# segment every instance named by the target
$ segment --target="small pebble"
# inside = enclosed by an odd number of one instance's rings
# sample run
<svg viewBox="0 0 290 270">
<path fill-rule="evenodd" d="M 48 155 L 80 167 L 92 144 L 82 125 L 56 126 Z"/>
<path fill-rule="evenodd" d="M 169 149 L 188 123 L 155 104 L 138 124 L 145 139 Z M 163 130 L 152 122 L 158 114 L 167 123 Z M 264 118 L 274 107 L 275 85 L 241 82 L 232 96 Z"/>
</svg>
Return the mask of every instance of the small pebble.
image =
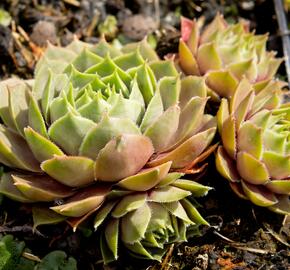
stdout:
<svg viewBox="0 0 290 270">
<path fill-rule="evenodd" d="M 47 41 L 48 41 L 53 44 L 56 44 L 57 42 L 57 38 L 55 25 L 53 23 L 45 21 L 40 21 L 34 25 L 33 30 L 33 31 L 30 37 L 33 42 L 37 45 L 41 47 L 45 47 L 47 45 Z"/>
</svg>

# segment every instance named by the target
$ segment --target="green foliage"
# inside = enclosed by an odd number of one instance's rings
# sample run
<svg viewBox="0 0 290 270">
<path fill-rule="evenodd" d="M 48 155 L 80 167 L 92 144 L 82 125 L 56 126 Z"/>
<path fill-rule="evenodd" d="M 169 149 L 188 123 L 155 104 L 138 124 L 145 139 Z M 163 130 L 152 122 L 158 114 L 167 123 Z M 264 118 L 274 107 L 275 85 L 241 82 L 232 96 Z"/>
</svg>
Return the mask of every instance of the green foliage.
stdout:
<svg viewBox="0 0 290 270">
<path fill-rule="evenodd" d="M 40 263 L 28 259 L 22 256 L 26 249 L 25 247 L 25 243 L 22 241 L 15 240 L 12 235 L 7 235 L 2 237 L 0 241 L 0 270 L 13 270 L 11 269 L 20 270 L 77 270 L 77 263 L 75 259 L 67 256 L 65 252 L 56 250 L 51 252 L 44 257 Z"/>
</svg>

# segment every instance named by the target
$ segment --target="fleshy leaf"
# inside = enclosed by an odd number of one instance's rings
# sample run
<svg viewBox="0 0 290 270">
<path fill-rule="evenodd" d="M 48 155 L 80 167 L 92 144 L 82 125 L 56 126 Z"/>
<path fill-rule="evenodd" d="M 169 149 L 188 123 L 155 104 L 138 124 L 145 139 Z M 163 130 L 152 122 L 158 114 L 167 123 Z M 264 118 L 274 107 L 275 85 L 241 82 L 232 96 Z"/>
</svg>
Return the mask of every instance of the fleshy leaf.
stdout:
<svg viewBox="0 0 290 270">
<path fill-rule="evenodd" d="M 138 241 L 144 237 L 151 217 L 151 211 L 149 206 L 145 203 L 145 204 L 137 209 L 129 213 L 121 219 L 121 236 L 122 240 L 126 243 L 132 244 Z"/>
<path fill-rule="evenodd" d="M 96 159 L 98 155 L 102 148 L 104 148 L 107 143 L 112 139 L 122 134 L 141 134 L 136 124 L 129 119 L 114 118 L 106 116 L 104 116 L 100 123 L 89 131 L 85 136 L 79 150 L 79 155 L 83 155 L 91 158 Z"/>
<path fill-rule="evenodd" d="M 268 207 L 266 206 L 271 206 L 277 203 L 278 201 L 274 194 L 268 191 L 265 187 L 261 186 L 253 185 L 242 181 L 242 186 L 245 193 L 250 200 L 255 204 L 259 206 Z"/>
<path fill-rule="evenodd" d="M 64 204 L 52 207 L 49 208 L 60 214 L 65 216 L 76 217 L 80 217 L 84 215 L 92 210 L 97 208 L 100 207 L 109 191 L 108 187 L 100 186 L 93 186 L 95 187 L 90 187 L 82 190 L 72 197 L 67 201 Z"/>
<path fill-rule="evenodd" d="M 277 194 L 281 194 L 290 195 L 290 180 L 288 179 L 284 179 L 286 180 L 272 180 L 265 184 L 266 188 L 273 192 Z"/>
<path fill-rule="evenodd" d="M 38 226 L 43 225 L 54 224 L 59 223 L 65 220 L 66 218 L 65 216 L 58 214 L 51 210 L 44 207 L 34 206 L 33 208 L 32 206 L 33 224 L 33 229 L 36 229 Z"/>
<path fill-rule="evenodd" d="M 85 118 L 68 113 L 64 116 L 60 118 L 51 125 L 48 132 L 51 139 L 58 145 L 68 154 L 73 155 L 77 155 L 82 141 L 89 130 L 95 126 L 95 123 Z M 69 138 L 66 137 L 69 136 Z"/>
<path fill-rule="evenodd" d="M 57 182 L 53 179 L 48 176 L 36 175 L 19 175 L 13 174 L 12 177 L 15 186 L 28 198 L 34 201 L 40 201 L 47 202 L 52 201 L 56 199 L 65 198 L 70 196 L 74 194 L 74 191 L 67 187 Z"/>
<path fill-rule="evenodd" d="M 153 153 L 154 151 L 151 140 L 146 137 L 142 135 L 128 134 L 123 134 L 112 140 L 108 142 L 104 148 L 100 151 L 95 164 L 95 178 L 105 181 L 114 182 L 121 179 L 132 175 L 138 172 L 146 163 Z"/>
<path fill-rule="evenodd" d="M 205 186 L 196 182 L 191 180 L 179 179 L 172 183 L 173 186 L 186 190 L 190 191 L 195 197 L 205 196 L 208 192 L 208 191 L 212 189 L 211 187 Z"/>
<path fill-rule="evenodd" d="M 0 189 L 0 193 L 3 194 L 9 198 L 13 200 L 18 201 L 24 203 L 28 203 L 33 202 L 33 201 L 24 196 L 24 194 L 20 192 L 14 184 L 13 178 L 12 177 L 12 173 L 5 173 L 1 176 Z"/>
<path fill-rule="evenodd" d="M 160 165 L 156 167 L 148 169 L 144 169 L 144 170 L 135 175 L 130 176 L 118 182 L 118 186 L 120 186 L 128 190 L 141 191 L 145 191 L 150 189 L 154 187 L 159 184 L 160 181 L 165 178 L 169 171 L 172 162 L 167 162 L 165 163 Z"/>
<path fill-rule="evenodd" d="M 265 164 L 268 170 L 271 177 L 275 179 L 282 179 L 290 177 L 290 157 L 275 153 L 266 151 L 263 155 L 263 161 Z"/>
<path fill-rule="evenodd" d="M 41 162 L 51 158 L 55 155 L 64 155 L 64 154 L 59 147 L 52 142 L 35 131 L 32 128 L 28 127 L 24 129 L 24 131 L 26 140 L 31 150 L 38 161 Z"/>
<path fill-rule="evenodd" d="M 115 207 L 113 211 L 112 212 L 112 216 L 115 218 L 120 218 L 124 216 L 128 213 L 139 208 L 143 206 L 143 205 L 146 201 L 147 195 L 146 193 L 136 193 L 134 194 L 128 195 L 121 199 Z"/>
<path fill-rule="evenodd" d="M 179 63 L 181 67 L 187 75 L 200 75 L 200 73 L 197 62 L 192 53 L 183 40 L 180 40 L 179 45 Z"/>
<path fill-rule="evenodd" d="M 237 155 L 237 168 L 240 175 L 240 176 L 248 182 L 255 185 L 264 184 L 269 180 L 269 173 L 264 163 L 257 159 L 253 156 L 250 154 L 246 152 L 239 152 Z"/>
<path fill-rule="evenodd" d="M 108 222 L 107 226 L 105 228 L 105 236 L 108 246 L 112 252 L 115 259 L 119 258 L 118 257 L 118 247 L 119 229 L 119 219 L 110 219 Z"/>
<path fill-rule="evenodd" d="M 76 187 L 88 184 L 94 182 L 94 161 L 88 158 L 79 156 L 54 156 L 54 158 L 42 162 L 41 166 L 42 170 L 55 179 L 61 183 L 71 187 Z"/>
<path fill-rule="evenodd" d="M 166 187 L 162 187 L 154 189 L 149 195 L 147 200 L 151 202 L 165 203 L 174 202 L 182 199 L 192 194 L 191 193 L 191 192 L 172 186 L 164 186 Z"/>
</svg>

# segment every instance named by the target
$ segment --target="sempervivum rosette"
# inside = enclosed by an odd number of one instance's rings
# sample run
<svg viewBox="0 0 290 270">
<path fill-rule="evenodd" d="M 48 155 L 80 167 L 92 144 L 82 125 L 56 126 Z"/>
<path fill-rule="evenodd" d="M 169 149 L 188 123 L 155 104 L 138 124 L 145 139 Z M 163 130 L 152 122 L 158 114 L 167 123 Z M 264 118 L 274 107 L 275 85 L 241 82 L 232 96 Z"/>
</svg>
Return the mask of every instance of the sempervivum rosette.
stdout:
<svg viewBox="0 0 290 270">
<path fill-rule="evenodd" d="M 209 87 L 209 94 L 216 99 L 220 97 L 232 97 L 232 92 L 236 87 L 237 83 L 245 76 L 253 85 L 258 87 L 265 86 L 274 76 L 282 60 L 281 58 L 275 58 L 275 52 L 266 50 L 267 35 L 257 35 L 253 32 L 249 32 L 249 25 L 244 21 L 234 24 L 228 24 L 224 19 L 222 15 L 217 14 L 214 20 L 201 30 L 201 21 L 191 20 L 182 17 L 181 24 L 181 30 L 182 36 L 179 45 L 179 63 L 182 70 L 187 74 L 202 76 L 205 74 L 207 83 Z"/>
<path fill-rule="evenodd" d="M 104 211 L 113 196 L 116 206 L 125 213 L 132 211 L 146 212 L 146 222 L 140 228 L 140 236 L 128 242 L 132 244 L 147 237 L 147 230 L 159 231 L 149 220 L 151 208 L 162 207 L 168 211 L 168 215 L 176 218 L 167 236 L 162 237 L 162 244 L 173 240 L 170 235 L 178 235 L 181 225 L 186 229 L 191 225 L 198 226 L 193 217 L 197 212 L 193 205 L 185 199 L 197 190 L 204 189 L 203 195 L 208 189 L 194 183 L 179 179 L 182 172 L 192 172 L 201 170 L 198 165 L 211 151 L 210 145 L 216 130 L 215 118 L 203 113 L 207 100 L 204 79 L 193 77 L 180 79 L 172 61 L 161 61 L 145 41 L 137 44 L 129 44 L 120 51 L 103 41 L 93 46 L 77 41 L 64 48 L 50 46 L 37 66 L 34 81 L 23 81 L 16 78 L 1 82 L 0 116 L 3 122 L 0 128 L 0 161 L 12 170 L 2 176 L 0 188 L 1 192 L 10 198 L 21 202 L 42 204 L 61 216 L 74 218 L 73 224 L 77 224 L 93 213 Z M 112 206 L 110 210 L 113 218 L 122 216 L 113 214 L 119 211 Z M 115 233 L 110 235 L 118 238 L 117 227 L 122 226 L 113 224 Z M 166 192 L 170 192 L 170 199 L 166 198 Z M 126 200 L 134 204 L 128 207 Z M 137 232 L 140 224 L 132 224 L 136 227 Z M 113 222 L 109 219 L 105 219 L 108 224 Z M 114 249 L 114 259 L 118 255 Z M 196 84 L 195 89 L 189 86 Z M 156 242 L 159 238 L 155 234 Z"/>
<path fill-rule="evenodd" d="M 281 104 L 282 98 L 279 82 L 270 82 L 266 87 L 255 93 L 247 79 L 243 79 L 240 83 L 233 97 L 229 102 L 223 98 L 218 114 L 218 123 L 219 129 L 222 139 L 222 145 L 218 149 L 216 157 L 216 165 L 218 170 L 229 182 L 232 189 L 242 198 L 251 200 L 255 204 L 264 207 L 268 207 L 275 212 L 290 215 L 290 209 L 289 197 L 290 191 L 290 140 L 289 142 L 290 107 L 289 103 Z"/>
</svg>

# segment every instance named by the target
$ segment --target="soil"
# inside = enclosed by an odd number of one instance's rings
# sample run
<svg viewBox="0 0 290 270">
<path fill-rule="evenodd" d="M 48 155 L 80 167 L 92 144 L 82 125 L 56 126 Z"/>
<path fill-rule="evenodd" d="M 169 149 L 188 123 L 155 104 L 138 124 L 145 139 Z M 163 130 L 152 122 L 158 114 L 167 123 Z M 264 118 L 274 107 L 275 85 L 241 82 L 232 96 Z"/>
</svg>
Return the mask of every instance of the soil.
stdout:
<svg viewBox="0 0 290 270">
<path fill-rule="evenodd" d="M 117 38 L 122 42 L 142 39 L 145 35 L 149 35 L 151 42 L 156 45 L 157 51 L 161 58 L 168 53 L 176 52 L 180 33 L 179 16 L 194 17 L 204 16 L 206 21 L 210 21 L 218 11 L 224 14 L 227 20 L 235 21 L 242 17 L 250 21 L 251 27 L 256 29 L 257 33 L 269 32 L 269 49 L 278 51 L 278 56 L 283 56 L 278 28 L 274 11 L 273 2 L 269 0 L 251 1 L 218 0 L 202 1 L 178 0 L 162 0 L 156 1 L 132 0 L 1 0 L 0 7 L 10 13 L 12 21 L 7 27 L 0 24 L 0 80 L 14 75 L 26 78 L 32 78 L 35 63 L 45 48 L 47 39 L 53 44 L 66 45 L 76 36 L 80 39 L 89 42 L 97 42 L 102 33 L 110 40 Z M 212 226 L 202 229 L 202 236 L 190 239 L 185 243 L 173 245 L 169 250 L 161 263 L 135 260 L 121 255 L 119 261 L 108 266 L 102 266 L 95 236 L 85 229 L 81 229 L 74 233 L 66 223 L 55 226 L 42 226 L 33 232 L 31 219 L 28 214 L 30 209 L 5 199 L 1 203 L 0 218 L 0 233 L 9 233 L 26 242 L 32 254 L 42 257 L 50 251 L 60 249 L 77 258 L 79 269 L 171 269 L 185 269 L 203 270 L 208 269 L 237 270 L 256 269 L 263 270 L 270 269 L 279 270 L 290 269 L 289 259 L 290 255 L 290 220 L 253 205 L 236 197 L 230 190 L 227 182 L 216 174 L 214 167 L 209 167 L 201 183 L 216 187 L 206 197 L 198 200 L 203 207 L 199 210 Z M 109 15 L 114 16 L 110 25 L 104 28 L 99 26 Z M 285 80 L 285 70 L 282 64 L 278 75 Z"/>
</svg>

